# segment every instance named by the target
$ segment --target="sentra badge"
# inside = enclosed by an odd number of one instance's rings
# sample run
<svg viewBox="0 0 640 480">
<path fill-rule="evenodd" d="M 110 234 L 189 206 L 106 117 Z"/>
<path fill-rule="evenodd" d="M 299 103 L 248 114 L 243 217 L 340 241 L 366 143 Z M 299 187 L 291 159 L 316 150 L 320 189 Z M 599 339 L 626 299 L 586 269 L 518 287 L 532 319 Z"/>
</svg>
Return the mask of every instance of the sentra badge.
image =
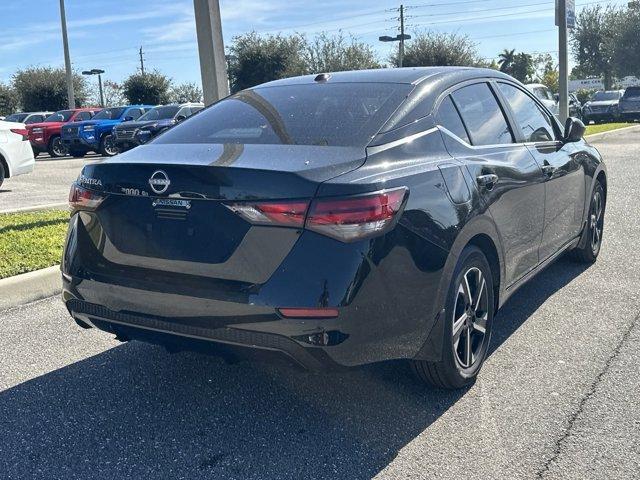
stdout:
<svg viewBox="0 0 640 480">
<path fill-rule="evenodd" d="M 161 194 L 167 191 L 168 188 L 171 183 L 168 176 L 165 172 L 161 170 L 156 170 L 151 176 L 148 182 L 152 190 L 157 194 Z"/>
<path fill-rule="evenodd" d="M 98 179 L 87 177 L 81 174 L 78 178 L 78 182 L 83 185 L 96 186 L 102 186 L 102 183 L 100 179 Z"/>
</svg>

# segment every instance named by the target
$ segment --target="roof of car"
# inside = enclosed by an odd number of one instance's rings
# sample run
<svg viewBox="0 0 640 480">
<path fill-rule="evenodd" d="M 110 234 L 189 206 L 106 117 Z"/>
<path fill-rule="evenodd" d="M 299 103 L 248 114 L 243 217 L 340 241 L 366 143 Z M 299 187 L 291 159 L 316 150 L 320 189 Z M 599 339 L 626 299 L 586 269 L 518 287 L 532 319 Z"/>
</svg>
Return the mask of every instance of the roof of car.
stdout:
<svg viewBox="0 0 640 480">
<path fill-rule="evenodd" d="M 492 69 L 468 67 L 406 67 L 402 68 L 388 68 L 338 72 L 323 74 L 327 83 L 399 83 L 416 85 L 434 77 L 442 78 L 450 76 L 462 81 L 466 77 L 471 78 L 482 77 L 511 78 L 500 72 Z M 272 81 L 255 87 L 256 88 L 287 85 L 314 83 L 320 74 L 313 74 Z"/>
</svg>

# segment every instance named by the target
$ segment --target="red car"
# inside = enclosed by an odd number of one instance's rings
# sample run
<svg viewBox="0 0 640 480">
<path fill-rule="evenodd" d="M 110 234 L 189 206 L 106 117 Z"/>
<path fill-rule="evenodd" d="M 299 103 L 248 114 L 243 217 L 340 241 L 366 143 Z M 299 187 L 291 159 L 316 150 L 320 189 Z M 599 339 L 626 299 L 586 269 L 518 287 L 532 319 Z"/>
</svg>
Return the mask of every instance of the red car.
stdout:
<svg viewBox="0 0 640 480">
<path fill-rule="evenodd" d="M 61 157 L 67 154 L 66 149 L 60 141 L 61 129 L 64 124 L 70 122 L 76 122 L 90 119 L 102 109 L 92 107 L 69 110 L 62 110 L 55 113 L 46 118 L 44 122 L 27 125 L 28 135 L 35 157 L 40 153 L 47 152 L 53 157 Z"/>
</svg>

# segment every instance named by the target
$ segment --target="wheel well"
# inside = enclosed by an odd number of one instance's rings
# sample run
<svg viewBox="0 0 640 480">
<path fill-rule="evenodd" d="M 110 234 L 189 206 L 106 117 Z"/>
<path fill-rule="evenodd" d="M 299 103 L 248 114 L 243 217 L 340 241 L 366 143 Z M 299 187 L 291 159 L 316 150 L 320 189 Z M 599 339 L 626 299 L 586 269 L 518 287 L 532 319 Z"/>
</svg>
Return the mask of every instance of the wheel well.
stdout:
<svg viewBox="0 0 640 480">
<path fill-rule="evenodd" d="M 3 156 L 0 153 L 0 163 L 2 166 L 4 170 L 5 176 L 5 178 L 9 178 L 10 176 L 10 171 L 7 163 Z"/>
<path fill-rule="evenodd" d="M 468 245 L 473 245 L 479 248 L 484 253 L 491 269 L 493 279 L 494 291 L 494 301 L 496 309 L 499 304 L 499 298 L 501 275 L 500 263 L 497 249 L 492 239 L 487 234 L 478 234 L 469 240 Z"/>
</svg>

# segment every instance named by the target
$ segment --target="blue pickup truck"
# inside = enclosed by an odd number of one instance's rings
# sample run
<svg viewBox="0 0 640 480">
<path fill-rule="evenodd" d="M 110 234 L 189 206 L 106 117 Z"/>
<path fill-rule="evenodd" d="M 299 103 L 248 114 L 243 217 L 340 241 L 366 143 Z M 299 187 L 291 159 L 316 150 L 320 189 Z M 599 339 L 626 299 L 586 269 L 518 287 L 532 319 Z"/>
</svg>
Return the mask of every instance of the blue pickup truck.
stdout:
<svg viewBox="0 0 640 480">
<path fill-rule="evenodd" d="M 69 123 L 62 128 L 61 137 L 62 142 L 73 157 L 80 158 L 90 151 L 96 152 L 106 156 L 112 156 L 118 153 L 112 134 L 113 127 L 123 122 L 136 120 L 154 106 L 148 105 L 129 105 L 131 106 L 110 107 L 103 109 L 90 120 Z"/>
</svg>

